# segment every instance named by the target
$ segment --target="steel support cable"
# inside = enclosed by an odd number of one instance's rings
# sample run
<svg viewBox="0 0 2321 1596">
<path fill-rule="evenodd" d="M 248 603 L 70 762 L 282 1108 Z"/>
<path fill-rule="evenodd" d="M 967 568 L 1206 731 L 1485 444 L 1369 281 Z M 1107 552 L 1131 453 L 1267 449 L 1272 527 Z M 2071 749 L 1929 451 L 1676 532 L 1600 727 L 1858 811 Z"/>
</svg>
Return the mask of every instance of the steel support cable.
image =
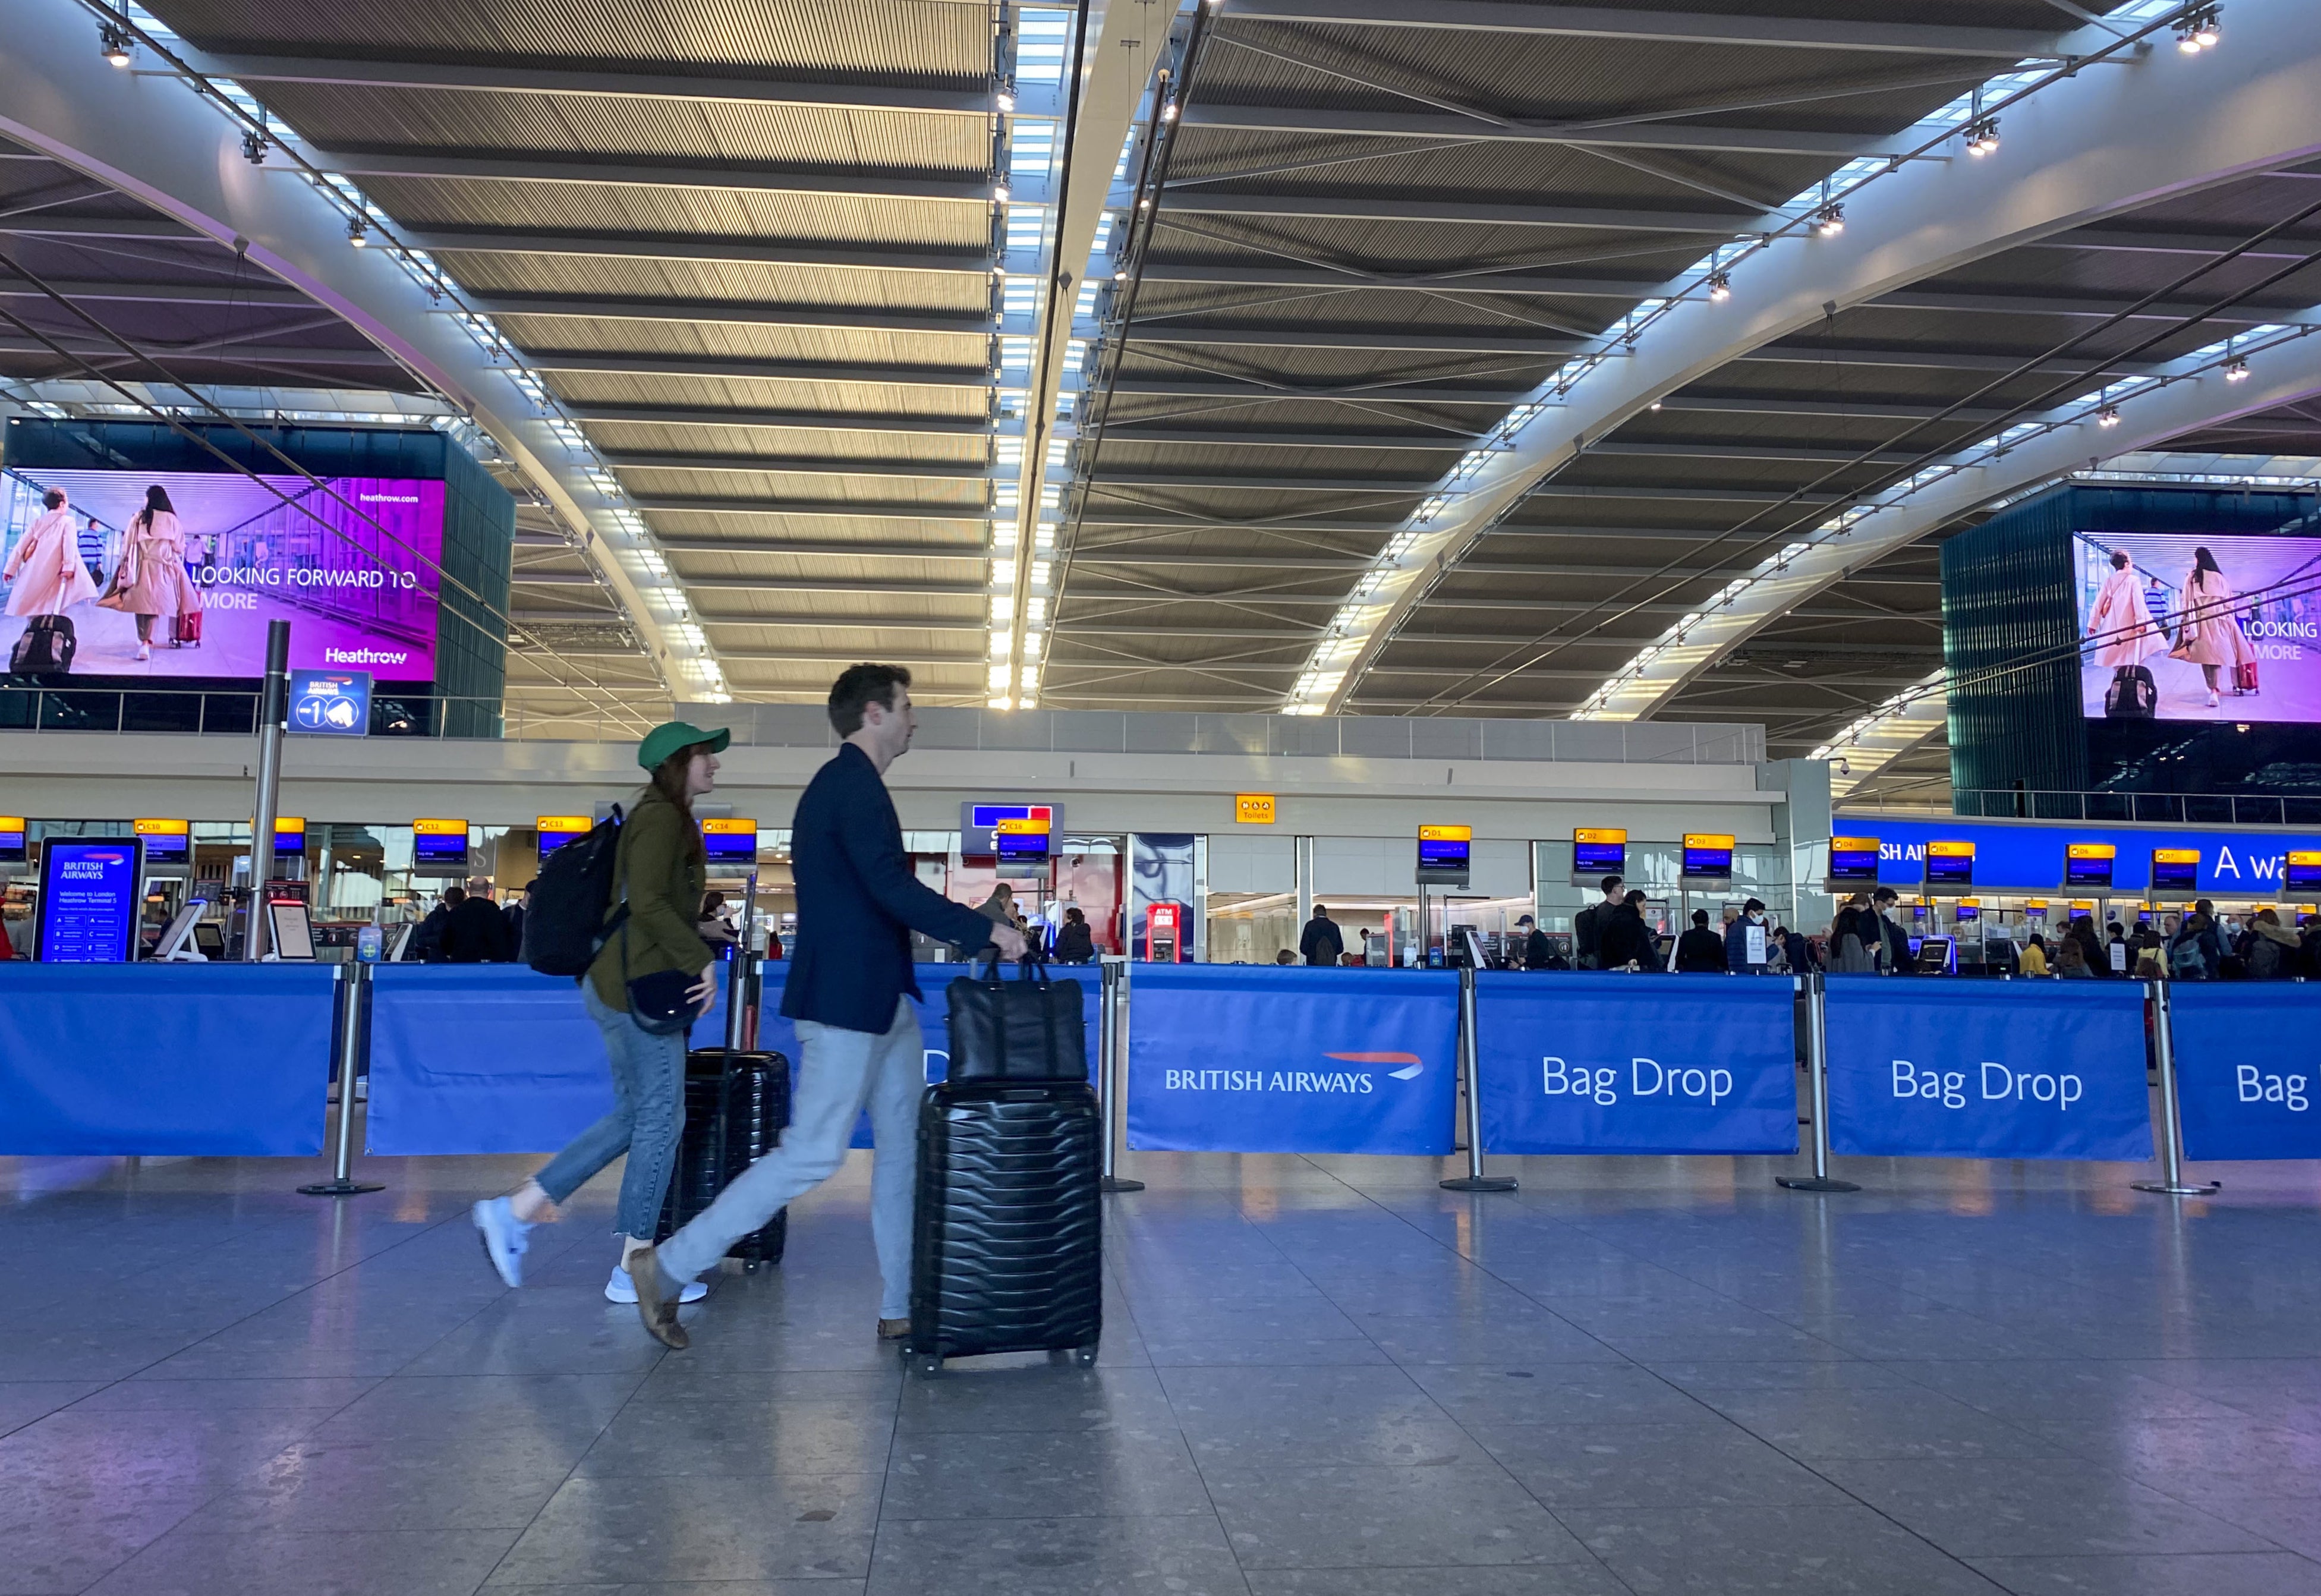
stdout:
<svg viewBox="0 0 2321 1596">
<path fill-rule="evenodd" d="M 287 474 L 302 478 L 436 575 L 440 585 L 448 585 L 501 624 L 505 635 L 496 637 L 482 622 L 453 606 L 449 611 L 494 642 L 517 641 L 536 651 L 545 646 L 515 625 L 505 612 L 388 530 L 374 517 L 208 398 L 195 387 L 174 377 L 158 360 L 121 336 L 15 261 L 0 255 L 1 263 L 103 334 L 132 359 L 150 368 L 166 386 L 184 391 L 206 411 L 286 466 Z M 378 558 L 297 498 L 285 492 L 163 408 L 134 392 L 79 353 L 69 349 L 0 303 L 0 316 L 154 419 L 273 494 L 283 505 L 312 519 L 327 533 L 376 561 Z M 605 684 L 584 677 L 578 684 L 565 679 L 555 684 L 569 689 L 604 691 Z"/>
<path fill-rule="evenodd" d="M 80 4 L 107 25 L 123 30 L 164 61 L 201 96 L 213 100 L 228 117 L 265 145 L 281 151 L 315 187 L 334 201 L 344 200 L 324 173 L 272 128 L 263 115 L 253 116 L 128 16 L 125 7 L 117 11 L 101 0 L 80 0 Z M 422 279 L 432 296 L 450 301 L 472 324 L 491 324 L 463 298 L 460 287 L 431 261 Z M 421 253 L 405 243 L 385 220 L 359 212 L 350 215 L 350 223 L 377 232 L 391 251 L 400 256 L 407 269 L 415 265 Z M 380 351 L 412 375 L 425 388 L 437 394 L 471 421 L 467 406 L 451 396 L 441 393 L 424 374 L 412 369 L 392 349 Z M 560 400 L 545 384 L 538 384 L 543 406 L 551 410 L 578 435 L 584 435 Z M 521 369 L 526 369 L 514 351 L 497 333 L 495 324 L 493 342 L 485 347 L 495 356 L 505 355 Z M 168 386 L 180 388 L 197 399 L 204 398 L 191 388 L 172 378 Z M 505 621 L 505 617 L 478 597 L 487 612 Z M 105 328 L 106 336 L 117 343 L 127 343 Z"/>
<path fill-rule="evenodd" d="M 1696 578 L 1679 577 L 1625 609 L 1611 609 L 1642 588 L 1681 570 L 1686 558 L 1716 546 L 1786 507 L 1805 508 L 1800 500 L 1849 471 L 1873 462 L 1875 455 L 1970 407 L 2000 388 L 2126 321 L 2146 306 L 2165 298 L 2321 211 L 2319 201 L 2185 273 L 2140 300 L 2040 353 L 1846 462 L 1838 465 L 1723 532 L 1707 535 L 1692 544 L 1688 555 L 1664 562 L 1659 570 L 1596 603 L 1578 618 L 1542 633 L 1528 647 L 1553 644 L 1506 670 L 1489 667 L 1427 702 L 1445 699 L 1453 706 L 1554 656 L 1572 641 L 1575 628 L 1592 621 L 1599 625 L 1625 618 L 1640 606 L 1666 597 Z M 2106 360 L 2125 362 L 2321 260 L 2321 251 L 2298 259 L 2259 281 L 2223 297 L 2196 315 L 2181 319 Z M 1997 422 L 2000 433 L 2016 418 L 2065 400 L 2085 378 L 2084 374 L 2059 379 L 2033 398 L 2009 406 Z M 1886 490 L 1918 471 L 1960 451 L 1937 448 L 1924 452 L 1849 497 L 1861 499 Z M 1744 559 L 1797 530 L 1793 521 L 1728 556 Z M 1478 688 L 1466 691 L 1467 683 L 1487 676 Z"/>
<path fill-rule="evenodd" d="M 2025 86 L 1986 103 L 1978 102 L 1977 114 L 1986 122 L 2054 83 L 2076 76 L 2082 68 L 2104 62 L 2203 9 L 2211 0 L 2188 0 L 2098 50 L 2049 70 Z M 1813 223 L 1816 212 L 1808 212 L 1759 235 L 1726 260 L 1711 260 L 1721 269 L 1726 269 Z M 1928 155 L 1959 133 L 1953 126 L 1910 149 L 1887 158 L 1884 172 L 1862 179 L 1866 183 L 1898 172 L 1906 162 Z M 1617 342 L 1631 347 L 1647 328 L 1688 298 L 1707 280 L 1704 278 L 1676 294 L 1667 296 L 1643 321 L 1624 332 Z M 1571 378 L 1558 379 L 1555 391 L 1559 397 L 1617 351 L 1610 349 L 1578 358 L 1584 369 Z M 1701 113 L 1670 112 L 1613 119 L 1591 125 L 1621 125 L 1631 121 L 1649 121 L 1669 115 Z M 1439 560 L 1428 587 L 1439 583 L 1452 568 Z M 1502 510 L 1494 521 L 1501 520 L 1520 504 L 1526 493 Z M 1391 632 L 1370 651 L 1374 659 L 1377 648 L 1394 641 Z M 1490 529 L 1488 524 L 1474 535 L 1477 540 Z M 1556 635 L 1552 631 L 1541 636 L 1543 642 Z M 1407 621 L 1407 611 L 1400 619 Z"/>
</svg>

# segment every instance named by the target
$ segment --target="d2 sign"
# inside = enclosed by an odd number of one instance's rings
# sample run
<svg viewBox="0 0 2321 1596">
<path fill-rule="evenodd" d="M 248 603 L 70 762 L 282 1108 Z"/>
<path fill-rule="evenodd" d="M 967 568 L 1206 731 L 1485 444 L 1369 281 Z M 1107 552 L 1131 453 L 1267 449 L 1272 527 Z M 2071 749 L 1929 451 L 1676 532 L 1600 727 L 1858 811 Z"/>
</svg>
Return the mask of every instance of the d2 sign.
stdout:
<svg viewBox="0 0 2321 1596">
<path fill-rule="evenodd" d="M 2081 1159 L 2141 1162 L 2153 1157 L 2140 983 L 1963 982 L 1861 976 L 1831 978 L 1825 989 L 1832 1151 L 1863 1155 Z"/>
</svg>

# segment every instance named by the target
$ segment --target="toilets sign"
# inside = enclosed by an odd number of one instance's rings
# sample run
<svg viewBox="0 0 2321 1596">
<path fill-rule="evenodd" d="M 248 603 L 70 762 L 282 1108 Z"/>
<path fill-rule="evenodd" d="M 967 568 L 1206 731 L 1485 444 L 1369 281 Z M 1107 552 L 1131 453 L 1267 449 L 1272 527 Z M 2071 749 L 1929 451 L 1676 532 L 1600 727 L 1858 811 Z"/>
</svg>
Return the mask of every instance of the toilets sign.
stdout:
<svg viewBox="0 0 2321 1596">
<path fill-rule="evenodd" d="M 1832 1150 L 1844 1154 L 2143 1161 L 2153 1155 L 2144 1056 L 2142 985 L 2132 983 L 1954 982 L 1861 976 L 1831 978 L 1826 991 Z"/>
</svg>

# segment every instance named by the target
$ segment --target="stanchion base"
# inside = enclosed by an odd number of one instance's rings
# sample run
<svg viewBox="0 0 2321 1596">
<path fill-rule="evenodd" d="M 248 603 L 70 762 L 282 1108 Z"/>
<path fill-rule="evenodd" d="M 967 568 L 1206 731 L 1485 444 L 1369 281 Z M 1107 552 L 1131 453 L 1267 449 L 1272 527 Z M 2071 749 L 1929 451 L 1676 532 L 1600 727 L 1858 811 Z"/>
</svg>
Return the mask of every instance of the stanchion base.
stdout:
<svg viewBox="0 0 2321 1596">
<path fill-rule="evenodd" d="M 1115 1176 L 1104 1176 L 1100 1181 L 1100 1190 L 1106 1193 L 1115 1193 L 1141 1191 L 1146 1189 L 1145 1183 L 1140 1181 Z"/>
<path fill-rule="evenodd" d="M 2130 1183 L 2133 1190 L 2165 1195 L 2197 1196 L 2212 1195 L 2221 1189 L 2221 1181 L 2211 1181 L 2202 1185 L 2170 1184 L 2164 1181 Z"/>
<path fill-rule="evenodd" d="M 1443 1180 L 1437 1182 L 1442 1189 L 1453 1191 L 1473 1193 L 1508 1192 L 1518 1189 L 1518 1181 L 1512 1177 L 1467 1176 Z"/>
<path fill-rule="evenodd" d="M 380 1191 L 386 1189 L 383 1185 L 334 1180 L 330 1181 L 304 1185 L 296 1189 L 301 1194 L 334 1197 L 350 1196 Z"/>
<path fill-rule="evenodd" d="M 1808 1177 L 1776 1177 L 1776 1185 L 1785 1189 L 1807 1192 L 1834 1193 L 1857 1192 L 1862 1189 L 1859 1184 L 1832 1178 Z"/>
</svg>

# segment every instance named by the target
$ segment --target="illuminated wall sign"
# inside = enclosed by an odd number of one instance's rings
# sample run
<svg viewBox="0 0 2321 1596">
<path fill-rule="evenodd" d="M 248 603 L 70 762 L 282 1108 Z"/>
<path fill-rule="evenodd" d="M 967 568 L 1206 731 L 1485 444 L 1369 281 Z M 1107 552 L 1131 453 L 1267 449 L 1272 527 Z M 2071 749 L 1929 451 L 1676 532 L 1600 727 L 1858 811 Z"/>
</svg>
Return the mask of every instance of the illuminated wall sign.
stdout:
<svg viewBox="0 0 2321 1596">
<path fill-rule="evenodd" d="M 2151 889 L 2155 892 L 2193 892 L 2198 890 L 2200 853 L 2198 849 L 2154 849 L 2151 856 Z"/>
<path fill-rule="evenodd" d="M 185 820 L 140 818 L 133 822 L 134 834 L 143 842 L 146 866 L 183 865 L 190 863 L 189 825 Z"/>
<path fill-rule="evenodd" d="M 1954 918 L 1960 922 L 1972 922 L 1980 919 L 1980 902 L 1978 898 L 1968 898 L 1960 899 L 1954 908 Z"/>
<path fill-rule="evenodd" d="M 758 853 L 758 825 L 754 819 L 723 817 L 705 817 L 701 823 L 705 847 L 709 864 L 754 866 Z"/>
<path fill-rule="evenodd" d="M 994 853 L 1000 862 L 1016 863 L 1045 863 L 1051 856 L 1051 831 L 1048 820 L 1042 816 L 1000 819 L 994 829 Z"/>
<path fill-rule="evenodd" d="M 1735 836 L 1723 834 L 1685 834 L 1682 840 L 1682 877 L 1710 883 L 1729 882 L 1732 878 Z"/>
<path fill-rule="evenodd" d="M 1242 793 L 1234 796 L 1235 819 L 1239 824 L 1274 825 L 1277 818 L 1277 799 L 1274 794 Z"/>
<path fill-rule="evenodd" d="M 1416 880 L 1427 884 L 1466 885 L 1470 871 L 1471 826 L 1455 825 L 1423 825 L 1418 828 Z"/>
<path fill-rule="evenodd" d="M 469 824 L 465 819 L 420 818 L 414 820 L 414 870 L 427 874 L 465 876 L 469 868 Z"/>
<path fill-rule="evenodd" d="M 1971 842 L 1934 841 L 1927 844 L 1925 880 L 1928 887 L 1966 887 L 1973 884 L 1976 844 Z"/>
<path fill-rule="evenodd" d="M 2068 889 L 2095 889 L 2107 890 L 2114 886 L 2114 869 L 2117 850 L 2114 844 L 2096 843 L 2071 843 L 2067 845 L 2066 876 L 2062 884 Z"/>
<path fill-rule="evenodd" d="M 593 827 L 593 821 L 587 816 L 540 816 L 535 822 L 539 855 L 544 861 L 555 849 L 587 834 Z"/>
<path fill-rule="evenodd" d="M 373 677 L 367 671 L 300 670 L 290 672 L 287 730 L 294 733 L 357 737 L 368 735 Z"/>
<path fill-rule="evenodd" d="M 272 853 L 276 859 L 296 858 L 303 856 L 305 845 L 306 821 L 301 817 L 278 817 L 275 823 Z"/>
<path fill-rule="evenodd" d="M 1624 828 L 1576 828 L 1573 833 L 1574 861 L 1573 874 L 1576 878 L 1599 878 L 1608 874 L 1625 875 L 1627 834 Z"/>
<path fill-rule="evenodd" d="M 960 849 L 965 854 L 995 854 L 999 852 L 997 838 L 1001 821 L 1037 821 L 1042 830 L 1051 835 L 1062 830 L 1063 814 L 1060 805 L 1025 803 L 987 803 L 969 801 L 961 803 Z"/>
<path fill-rule="evenodd" d="M 1830 887 L 1875 886 L 1878 880 L 1880 843 L 1876 837 L 1838 837 L 1832 839 L 1827 880 Z"/>
<path fill-rule="evenodd" d="M 26 839 L 27 827 L 25 819 L 21 816 L 0 816 L 0 864 L 25 862 L 27 858 Z"/>
<path fill-rule="evenodd" d="M 2321 894 L 2321 851 L 2290 851 L 2287 858 L 2286 889 L 2294 894 Z"/>
</svg>

